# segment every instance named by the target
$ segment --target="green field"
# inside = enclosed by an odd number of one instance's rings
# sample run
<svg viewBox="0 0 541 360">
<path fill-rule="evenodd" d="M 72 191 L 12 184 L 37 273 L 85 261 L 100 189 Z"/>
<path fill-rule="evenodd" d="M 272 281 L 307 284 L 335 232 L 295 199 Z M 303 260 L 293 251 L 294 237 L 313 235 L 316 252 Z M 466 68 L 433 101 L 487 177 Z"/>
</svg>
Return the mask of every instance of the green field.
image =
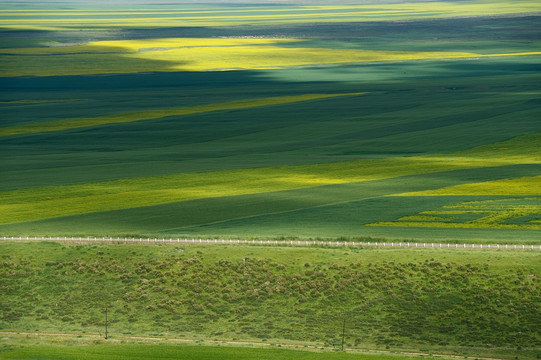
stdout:
<svg viewBox="0 0 541 360">
<path fill-rule="evenodd" d="M 8 236 L 49 235 L 275 238 L 355 238 L 372 237 L 394 239 L 477 242 L 537 242 L 541 217 L 539 179 L 541 173 L 539 80 L 540 42 L 537 35 L 538 3 L 531 1 L 514 2 L 493 1 L 341 5 L 187 5 L 100 9 L 81 5 L 61 9 L 32 3 L 24 8 L 6 4 L 0 19 L 1 128 L 0 234 Z M 455 215 L 463 203 L 496 204 Z"/>
<path fill-rule="evenodd" d="M 62 235 L 165 234 L 180 236 L 194 232 L 185 225 L 203 225 L 227 219 L 236 227 L 203 227 L 195 233 L 199 235 L 275 236 L 281 235 L 337 237 L 343 235 L 372 235 L 375 229 L 366 227 L 365 215 L 374 216 L 375 207 L 354 214 L 333 204 L 349 200 L 360 201 L 371 194 L 371 202 L 389 203 L 388 195 L 443 188 L 460 184 L 539 176 L 539 165 L 536 76 L 531 74 L 486 79 L 492 91 L 474 89 L 480 78 L 422 79 L 409 81 L 356 84 L 317 83 L 288 85 L 286 94 L 279 92 L 279 83 L 264 81 L 238 84 L 238 77 L 226 72 L 215 75 L 223 82 L 210 103 L 228 103 L 249 92 L 260 98 L 314 93 L 314 86 L 328 93 L 368 92 L 361 96 L 328 98 L 294 103 L 153 119 L 126 123 L 110 123 L 98 126 L 61 130 L 5 136 L 2 141 L 3 158 L 2 207 L 5 213 L 0 230 L 4 235 Z M 198 83 L 196 74 L 181 73 L 173 76 L 183 83 L 194 82 L 188 89 L 155 88 L 131 90 L 126 100 L 122 89 L 140 81 L 172 81 L 160 75 L 119 75 L 108 78 L 83 78 L 78 86 L 95 87 L 102 81 L 119 88 L 99 93 L 97 89 L 75 89 L 69 98 L 83 99 L 69 102 L 23 103 L 4 103 L 7 129 L 24 128 L 30 119 L 45 124 L 60 124 L 58 118 L 74 119 L 94 114 L 108 120 L 115 113 L 124 113 L 141 107 L 149 114 L 163 108 L 201 106 L 206 98 L 201 96 L 208 88 Z M 353 223 L 317 221 L 324 231 L 320 234 L 306 233 L 296 225 L 281 222 L 269 235 L 264 226 L 276 212 L 293 210 L 318 212 L 325 204 L 335 220 L 359 216 Z M 6 100 L 63 99 L 66 91 L 44 91 L 62 78 L 7 78 Z M 364 195 L 355 189 L 385 188 L 392 178 L 399 187 Z M 525 230 L 511 233 L 509 240 L 536 239 Z M 394 221 L 383 207 L 380 217 L 370 221 Z M 231 210 L 219 213 L 212 203 L 228 204 Z M 445 237 L 469 240 L 458 232 L 447 231 Z M 379 236 L 394 237 L 404 233 L 386 229 Z M 247 196 L 260 204 L 250 213 Z M 259 215 L 259 223 L 248 224 L 242 219 Z M 410 199 L 400 198 L 403 210 L 410 208 Z M 94 219 L 107 218 L 107 222 L 86 226 Z M 426 210 L 434 210 L 433 199 L 426 199 Z M 506 91 L 521 80 L 520 91 Z M 452 88 L 438 88 L 435 83 L 442 81 Z M 492 232 L 481 233 L 475 237 L 490 238 Z M 144 221 L 154 212 L 155 223 Z M 181 215 L 190 208 L 191 220 Z M 490 200 L 494 195 L 473 194 Z M 286 217 L 303 217 L 296 213 L 287 213 Z M 131 229 L 125 217 L 138 226 Z M 211 82 L 210 74 L 205 73 L 201 77 Z M 287 75 L 287 70 L 280 70 L 281 77 Z M 408 63 L 403 68 L 420 66 Z M 119 217 L 110 217 L 113 209 Z M 334 197 L 335 190 L 344 194 Z"/>
</svg>

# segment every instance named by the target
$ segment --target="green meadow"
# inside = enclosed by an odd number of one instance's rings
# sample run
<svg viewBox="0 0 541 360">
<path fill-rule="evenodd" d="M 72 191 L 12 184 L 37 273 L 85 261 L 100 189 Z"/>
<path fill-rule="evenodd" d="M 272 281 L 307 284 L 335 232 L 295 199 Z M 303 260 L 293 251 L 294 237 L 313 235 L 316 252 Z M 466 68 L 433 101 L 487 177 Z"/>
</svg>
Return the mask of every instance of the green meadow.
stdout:
<svg viewBox="0 0 541 360">
<path fill-rule="evenodd" d="M 316 360 L 370 360 L 374 359 L 381 360 L 408 360 L 415 359 L 415 357 L 399 356 L 394 355 L 354 354 L 292 350 L 237 347 L 228 347 L 224 346 L 218 347 L 204 346 L 170 345 L 96 345 L 90 348 L 86 346 L 73 346 L 60 348 L 53 346 L 42 346 L 10 352 L 0 355 L 1 359 L 33 359 L 46 357 L 52 359 L 102 360 L 112 358 L 120 360 L 154 358 L 159 355 L 159 359 L 206 360 L 218 359 L 230 360 L 272 359 L 287 360 L 291 359 Z"/>
</svg>

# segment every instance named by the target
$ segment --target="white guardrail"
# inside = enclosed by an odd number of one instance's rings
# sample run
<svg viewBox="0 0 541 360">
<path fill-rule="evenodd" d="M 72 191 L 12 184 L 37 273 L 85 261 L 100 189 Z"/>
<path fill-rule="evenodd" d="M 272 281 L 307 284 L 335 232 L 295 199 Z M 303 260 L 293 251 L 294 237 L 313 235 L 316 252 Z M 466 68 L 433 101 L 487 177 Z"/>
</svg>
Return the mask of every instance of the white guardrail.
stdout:
<svg viewBox="0 0 541 360">
<path fill-rule="evenodd" d="M 312 241 L 290 240 L 250 240 L 218 239 L 185 239 L 133 238 L 109 238 L 59 237 L 0 237 L 1 241 L 60 241 L 86 243 L 97 242 L 122 243 L 144 243 L 149 244 L 154 243 L 211 244 L 248 245 L 301 246 L 321 246 L 344 247 L 360 247 L 364 246 L 379 247 L 422 248 L 461 249 L 510 249 L 541 250 L 541 245 L 509 244 L 468 244 L 446 243 L 428 243 L 406 242 L 364 242 L 332 241 Z"/>
</svg>

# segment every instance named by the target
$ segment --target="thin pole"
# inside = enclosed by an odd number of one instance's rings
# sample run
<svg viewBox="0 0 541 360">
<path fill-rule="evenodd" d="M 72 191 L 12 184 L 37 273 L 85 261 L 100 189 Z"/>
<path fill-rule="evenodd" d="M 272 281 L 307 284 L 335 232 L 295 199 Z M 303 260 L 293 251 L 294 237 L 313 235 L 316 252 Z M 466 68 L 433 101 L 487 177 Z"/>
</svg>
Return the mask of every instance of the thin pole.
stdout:
<svg viewBox="0 0 541 360">
<path fill-rule="evenodd" d="M 344 351 L 345 334 L 345 330 L 346 320 L 344 317 L 343 325 L 342 338 L 342 343 L 341 350 Z"/>
<path fill-rule="evenodd" d="M 108 310 L 106 306 L 105 313 L 105 339 L 108 339 Z"/>
</svg>

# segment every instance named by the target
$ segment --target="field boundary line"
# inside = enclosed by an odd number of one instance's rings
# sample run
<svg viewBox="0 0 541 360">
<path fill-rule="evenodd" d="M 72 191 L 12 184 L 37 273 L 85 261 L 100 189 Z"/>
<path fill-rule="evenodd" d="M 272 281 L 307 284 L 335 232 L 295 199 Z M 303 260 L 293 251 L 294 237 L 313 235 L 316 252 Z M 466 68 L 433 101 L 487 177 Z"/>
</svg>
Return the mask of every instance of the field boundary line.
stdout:
<svg viewBox="0 0 541 360">
<path fill-rule="evenodd" d="M 166 238 L 144 238 L 100 237 L 93 238 L 87 237 L 10 237 L 2 236 L 0 241 L 17 241 L 22 242 L 55 241 L 77 243 L 114 243 L 155 244 L 196 244 L 219 245 L 254 245 L 277 246 L 304 246 L 353 247 L 364 247 L 362 246 L 385 248 L 413 248 L 450 249 L 521 250 L 541 250 L 541 245 L 511 244 L 499 244 L 433 243 L 370 241 L 372 242 L 352 241 L 321 241 L 315 240 L 311 241 L 303 240 L 252 240 L 230 239 Z"/>
<path fill-rule="evenodd" d="M 320 208 L 345 204 L 349 203 L 375 199 L 380 198 L 387 196 L 388 195 L 379 195 L 381 196 L 376 196 L 357 199 L 347 200 L 335 202 L 319 204 L 311 206 L 302 207 L 294 209 L 276 211 L 267 213 L 249 215 L 214 221 L 201 224 L 189 225 L 171 228 L 169 229 L 164 229 L 164 231 L 182 229 L 203 225 L 207 226 L 210 225 L 214 225 L 234 221 L 258 218 L 259 217 L 279 215 L 289 213 Z M 353 181 L 340 184 L 346 184 L 365 183 L 374 180 L 362 180 L 360 181 Z M 298 190 L 313 188 L 318 186 L 302 188 Z M 278 190 L 281 191 L 289 191 L 295 189 L 289 189 L 287 190 Z M 325 185 L 319 185 L 322 186 L 329 186 L 333 184 L 327 184 Z M 424 175 L 422 174 L 415 174 L 418 175 Z"/>
</svg>

